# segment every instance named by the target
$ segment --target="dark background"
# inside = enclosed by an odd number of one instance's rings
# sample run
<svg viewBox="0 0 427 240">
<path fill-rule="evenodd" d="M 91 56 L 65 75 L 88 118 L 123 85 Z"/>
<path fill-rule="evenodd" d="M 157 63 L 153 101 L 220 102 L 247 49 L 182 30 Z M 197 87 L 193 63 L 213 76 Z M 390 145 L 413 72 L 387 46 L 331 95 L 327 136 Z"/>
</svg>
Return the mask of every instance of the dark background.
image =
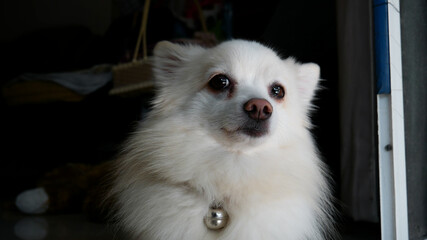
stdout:
<svg viewBox="0 0 427 240">
<path fill-rule="evenodd" d="M 2 150 L 5 161 L 1 176 L 4 189 L 13 196 L 18 192 L 35 184 L 32 180 L 48 169 L 70 162 L 96 163 L 110 159 L 118 149 L 121 142 L 141 117 L 141 109 L 147 106 L 147 97 L 130 98 L 112 97 L 107 94 L 112 85 L 108 85 L 78 102 L 71 103 L 60 101 L 43 104 L 29 104 L 9 106 L 3 97 L 1 112 Z M 314 132 L 324 158 L 331 166 L 334 173 L 337 169 L 339 152 L 337 129 L 338 122 L 337 107 L 337 66 L 335 15 L 335 1 L 326 1 L 319 3 L 313 0 L 308 8 L 307 3 L 271 1 L 261 7 L 258 1 L 233 1 L 233 37 L 260 41 L 276 49 L 284 57 L 292 56 L 302 62 L 317 62 L 321 67 L 322 88 L 315 103 L 320 109 L 313 114 L 315 125 Z M 88 27 L 81 25 L 72 25 L 43 28 L 24 34 L 2 44 L 4 72 L 0 83 L 4 84 L 19 75 L 27 72 L 36 73 L 64 72 L 89 68 L 94 65 L 104 63 L 116 64 L 122 60 L 125 51 L 132 48 L 139 27 L 131 28 L 134 15 L 128 14 L 114 18 L 103 35 L 93 33 Z M 172 26 L 176 20 L 166 7 L 155 5 L 150 13 L 148 29 L 148 42 L 151 47 L 159 40 L 174 38 Z M 10 181 L 16 183 L 11 186 Z"/>
<path fill-rule="evenodd" d="M 29 104 L 14 106 L 8 106 L 3 98 L 1 125 L 2 129 L 3 155 L 7 160 L 1 174 L 3 186 L 12 196 L 34 184 L 34 179 L 45 171 L 69 162 L 97 163 L 110 159 L 118 149 L 120 144 L 140 118 L 142 109 L 146 105 L 145 98 L 128 98 L 112 97 L 107 94 L 112 85 L 108 85 L 85 98 L 81 102 L 69 103 L 60 101 L 43 104 Z M 302 62 L 316 62 L 321 66 L 324 91 L 320 91 L 316 103 L 319 108 L 313 115 L 315 126 L 314 132 L 324 158 L 335 172 L 337 168 L 339 152 L 337 129 L 338 122 L 337 107 L 337 59 L 335 34 L 335 1 L 313 2 L 307 8 L 305 3 L 271 1 L 259 8 L 259 1 L 233 1 L 233 37 L 260 41 L 276 49 L 285 57 L 292 56 Z M 3 44 L 5 67 L 2 80 L 3 84 L 22 73 L 37 73 L 62 72 L 88 68 L 96 64 L 107 63 L 115 64 L 121 61 L 123 52 L 134 44 L 138 28 L 132 28 L 133 14 L 116 17 L 103 35 L 94 34 L 86 27 L 81 25 L 61 26 L 33 31 Z M 149 47 L 159 40 L 174 38 L 172 26 L 175 20 L 168 8 L 154 5 L 149 17 L 148 36 Z M 10 181 L 16 183 L 11 186 Z"/>
</svg>

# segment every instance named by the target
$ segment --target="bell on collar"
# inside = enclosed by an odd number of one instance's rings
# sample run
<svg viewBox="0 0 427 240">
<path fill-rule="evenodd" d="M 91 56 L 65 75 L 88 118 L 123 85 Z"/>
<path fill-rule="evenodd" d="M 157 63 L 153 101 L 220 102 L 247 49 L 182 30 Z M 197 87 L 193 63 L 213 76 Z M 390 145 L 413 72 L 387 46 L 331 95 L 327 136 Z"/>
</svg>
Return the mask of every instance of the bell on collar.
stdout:
<svg viewBox="0 0 427 240">
<path fill-rule="evenodd" d="M 204 218 L 204 222 L 208 229 L 213 230 L 218 230 L 223 228 L 226 226 L 228 219 L 228 215 L 226 211 L 224 209 L 220 208 L 214 208 L 210 207 L 208 212 Z"/>
</svg>

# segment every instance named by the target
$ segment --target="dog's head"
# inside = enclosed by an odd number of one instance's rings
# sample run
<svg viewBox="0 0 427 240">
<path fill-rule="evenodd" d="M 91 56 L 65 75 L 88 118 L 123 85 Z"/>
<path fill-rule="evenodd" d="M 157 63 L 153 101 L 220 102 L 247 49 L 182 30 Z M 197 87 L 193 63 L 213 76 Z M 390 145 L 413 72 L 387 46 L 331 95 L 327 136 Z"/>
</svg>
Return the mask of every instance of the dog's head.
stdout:
<svg viewBox="0 0 427 240">
<path fill-rule="evenodd" d="M 154 111 L 164 117 L 180 118 L 183 122 L 183 127 L 190 127 L 209 135 L 225 146 L 240 149 L 244 146 L 260 146 L 267 142 L 273 142 L 283 144 L 297 137 L 298 133 L 305 132 L 309 124 L 307 114 L 310 107 L 310 102 L 318 82 L 320 68 L 314 63 L 302 64 L 297 63 L 292 59 L 282 59 L 272 50 L 258 43 L 240 40 L 232 40 L 209 49 L 193 46 L 185 46 L 164 42 L 159 43 L 154 50 L 154 66 L 155 80 L 158 90 L 154 103 Z"/>
</svg>

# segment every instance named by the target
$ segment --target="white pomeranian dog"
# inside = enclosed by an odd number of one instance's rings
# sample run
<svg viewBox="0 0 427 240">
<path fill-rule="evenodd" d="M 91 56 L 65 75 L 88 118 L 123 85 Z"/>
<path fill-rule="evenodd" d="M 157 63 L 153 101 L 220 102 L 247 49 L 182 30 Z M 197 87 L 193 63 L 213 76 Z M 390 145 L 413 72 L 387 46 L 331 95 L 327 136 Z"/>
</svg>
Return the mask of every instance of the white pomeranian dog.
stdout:
<svg viewBox="0 0 427 240">
<path fill-rule="evenodd" d="M 273 239 L 302 240 L 329 239 L 333 236 L 331 195 L 324 166 L 319 157 L 310 132 L 309 112 L 312 98 L 317 87 L 320 71 L 319 66 L 313 63 L 301 64 L 292 59 L 282 59 L 271 49 L 255 42 L 240 40 L 232 40 L 208 49 L 196 46 L 179 45 L 168 42 L 160 42 L 154 49 L 154 77 L 157 91 L 152 110 L 140 127 L 129 140 L 122 155 L 117 163 L 111 195 L 116 199 L 116 209 L 115 218 L 120 226 L 135 239 L 179 239 L 266 240 Z"/>
</svg>

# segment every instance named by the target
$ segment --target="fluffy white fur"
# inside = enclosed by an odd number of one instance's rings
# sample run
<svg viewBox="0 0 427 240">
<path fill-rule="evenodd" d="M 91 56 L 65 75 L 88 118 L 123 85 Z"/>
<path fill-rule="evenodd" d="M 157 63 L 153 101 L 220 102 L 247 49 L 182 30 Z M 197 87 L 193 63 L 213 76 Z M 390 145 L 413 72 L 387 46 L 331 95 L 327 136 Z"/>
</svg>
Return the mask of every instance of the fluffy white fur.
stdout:
<svg viewBox="0 0 427 240">
<path fill-rule="evenodd" d="M 291 59 L 282 59 L 272 50 L 258 43 L 234 39 L 209 49 L 193 46 L 176 45 L 168 42 L 159 42 L 154 51 L 154 64 L 155 80 L 158 90 L 152 111 L 142 125 L 130 139 L 122 156 L 118 162 L 112 194 L 117 199 L 117 212 L 115 216 L 121 226 L 136 239 L 206 239 L 241 240 L 262 239 L 312 240 L 330 238 L 332 233 L 330 194 L 324 167 L 317 154 L 309 129 L 310 125 L 308 115 L 310 104 L 318 82 L 320 69 L 315 63 L 300 64 Z M 262 98 L 271 103 L 273 110 L 268 126 L 268 133 L 260 137 L 252 137 L 237 130 L 248 118 L 242 107 L 251 98 Z M 228 225 L 220 231 L 208 230 L 202 221 L 212 201 L 221 202 L 230 217 Z M 224 74 L 235 82 L 232 93 L 215 92 L 210 89 L 208 82 L 215 74 Z M 283 100 L 274 99 L 270 93 L 272 83 L 280 83 L 285 89 L 285 96 Z"/>
</svg>

